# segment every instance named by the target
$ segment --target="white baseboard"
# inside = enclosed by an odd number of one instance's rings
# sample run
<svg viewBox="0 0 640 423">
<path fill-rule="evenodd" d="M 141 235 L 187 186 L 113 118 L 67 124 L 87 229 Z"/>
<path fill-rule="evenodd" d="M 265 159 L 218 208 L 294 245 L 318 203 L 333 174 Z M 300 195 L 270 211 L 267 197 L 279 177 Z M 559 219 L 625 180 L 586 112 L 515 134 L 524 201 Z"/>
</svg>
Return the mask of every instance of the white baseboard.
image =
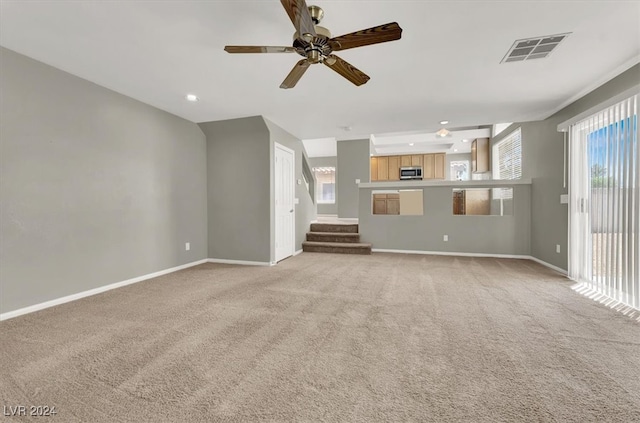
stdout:
<svg viewBox="0 0 640 423">
<path fill-rule="evenodd" d="M 247 261 L 239 260 L 219 259 L 215 258 L 211 258 L 205 261 L 212 263 L 229 264 L 243 265 L 258 266 L 274 266 L 276 263 L 268 262 Z"/>
<path fill-rule="evenodd" d="M 103 286 L 89 290 L 48 301 L 19 309 L 0 314 L 0 321 L 5 320 L 41 310 L 90 296 L 146 280 L 161 276 L 201 264 L 206 263 L 207 259 L 189 263 L 149 274 Z"/>
<path fill-rule="evenodd" d="M 302 253 L 304 251 L 301 249 L 299 250 L 298 250 L 292 255 L 295 256 L 296 256 Z"/>
<path fill-rule="evenodd" d="M 383 252 L 390 253 L 411 254 L 437 255 L 454 256 L 481 257 L 507 258 L 520 259 L 526 259 L 534 261 L 559 273 L 567 277 L 567 271 L 558 267 L 543 261 L 535 257 L 528 255 L 493 254 L 481 253 L 446 252 L 438 251 L 407 250 L 381 249 L 372 249 L 372 252 Z"/>
<path fill-rule="evenodd" d="M 532 256 L 529 256 L 529 259 L 536 262 L 557 272 L 567 277 L 568 273 L 567 271 L 544 261 Z"/>
<path fill-rule="evenodd" d="M 403 254 L 414 254 L 431 255 L 454 256 L 477 257 L 509 258 L 518 259 L 530 259 L 530 256 L 526 255 L 493 254 L 481 253 L 450 252 L 436 251 L 410 250 L 382 249 L 372 249 L 372 252 L 394 253 Z"/>
</svg>

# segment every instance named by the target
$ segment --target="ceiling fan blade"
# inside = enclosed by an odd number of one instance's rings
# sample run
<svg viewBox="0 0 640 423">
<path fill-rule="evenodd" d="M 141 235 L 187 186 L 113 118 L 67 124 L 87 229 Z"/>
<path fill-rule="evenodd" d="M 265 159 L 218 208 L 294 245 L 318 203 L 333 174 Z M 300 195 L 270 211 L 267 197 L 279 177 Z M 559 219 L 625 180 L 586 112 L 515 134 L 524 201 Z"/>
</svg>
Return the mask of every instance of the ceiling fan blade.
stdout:
<svg viewBox="0 0 640 423">
<path fill-rule="evenodd" d="M 290 18 L 300 37 L 307 41 L 311 41 L 311 38 L 317 36 L 312 18 L 305 0 L 280 0 Z"/>
<path fill-rule="evenodd" d="M 369 81 L 370 77 L 361 71 L 339 57 L 332 54 L 332 55 L 327 56 L 323 63 L 344 77 L 357 86 L 363 85 Z"/>
<path fill-rule="evenodd" d="M 279 87 L 285 89 L 293 88 L 301 78 L 309 67 L 310 65 L 307 59 L 302 59 L 296 64 L 292 70 L 285 79 Z"/>
<path fill-rule="evenodd" d="M 363 46 L 386 42 L 397 40 L 401 38 L 402 28 L 395 22 L 382 25 L 332 38 L 329 42 L 334 51 L 339 51 Z"/>
<path fill-rule="evenodd" d="M 282 46 L 225 46 L 224 50 L 230 53 L 292 53 L 296 52 L 295 48 L 291 47 Z"/>
</svg>

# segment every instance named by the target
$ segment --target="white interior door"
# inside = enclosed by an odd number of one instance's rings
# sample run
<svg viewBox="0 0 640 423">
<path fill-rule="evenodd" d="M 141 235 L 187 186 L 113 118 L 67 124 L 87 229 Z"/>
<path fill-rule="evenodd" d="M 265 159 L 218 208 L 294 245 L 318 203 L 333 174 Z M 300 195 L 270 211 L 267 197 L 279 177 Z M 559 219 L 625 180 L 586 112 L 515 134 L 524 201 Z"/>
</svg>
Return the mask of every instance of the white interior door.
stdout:
<svg viewBox="0 0 640 423">
<path fill-rule="evenodd" d="M 294 254 L 295 215 L 294 208 L 294 155 L 293 151 L 276 143 L 275 146 L 275 216 L 276 220 L 275 225 L 275 248 L 276 252 L 275 257 L 276 261 L 282 260 Z"/>
</svg>

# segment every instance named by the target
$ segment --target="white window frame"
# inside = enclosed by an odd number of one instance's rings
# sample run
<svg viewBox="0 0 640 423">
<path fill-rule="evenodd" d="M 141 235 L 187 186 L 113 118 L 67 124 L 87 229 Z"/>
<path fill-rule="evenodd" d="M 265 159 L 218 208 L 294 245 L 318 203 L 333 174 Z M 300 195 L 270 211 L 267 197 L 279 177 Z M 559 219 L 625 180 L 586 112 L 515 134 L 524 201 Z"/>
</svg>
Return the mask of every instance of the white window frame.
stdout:
<svg viewBox="0 0 640 423">
<path fill-rule="evenodd" d="M 316 180 L 317 189 L 316 190 L 316 204 L 335 204 L 336 188 L 337 188 L 336 183 L 336 166 L 318 166 L 312 168 L 312 171 Z M 326 200 L 322 199 L 322 192 L 320 180 L 317 173 L 316 173 L 318 169 L 333 169 L 333 176 L 334 196 L 334 200 Z"/>
</svg>

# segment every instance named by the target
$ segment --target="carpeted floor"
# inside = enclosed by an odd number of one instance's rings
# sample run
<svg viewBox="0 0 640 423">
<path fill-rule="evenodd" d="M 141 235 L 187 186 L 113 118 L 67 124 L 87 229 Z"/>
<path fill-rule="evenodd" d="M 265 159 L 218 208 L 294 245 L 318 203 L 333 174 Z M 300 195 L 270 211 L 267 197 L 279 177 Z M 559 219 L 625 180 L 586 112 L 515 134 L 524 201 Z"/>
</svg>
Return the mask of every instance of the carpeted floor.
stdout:
<svg viewBox="0 0 640 423">
<path fill-rule="evenodd" d="M 320 421 L 333 422 L 640 422 L 640 323 L 574 293 L 570 281 L 535 263 L 523 260 L 386 254 L 362 256 L 303 253 L 272 268 L 207 264 L 0 323 L 0 406 L 13 406 L 56 406 L 55 418 L 3 417 L 5 421 L 114 422 Z"/>
</svg>

